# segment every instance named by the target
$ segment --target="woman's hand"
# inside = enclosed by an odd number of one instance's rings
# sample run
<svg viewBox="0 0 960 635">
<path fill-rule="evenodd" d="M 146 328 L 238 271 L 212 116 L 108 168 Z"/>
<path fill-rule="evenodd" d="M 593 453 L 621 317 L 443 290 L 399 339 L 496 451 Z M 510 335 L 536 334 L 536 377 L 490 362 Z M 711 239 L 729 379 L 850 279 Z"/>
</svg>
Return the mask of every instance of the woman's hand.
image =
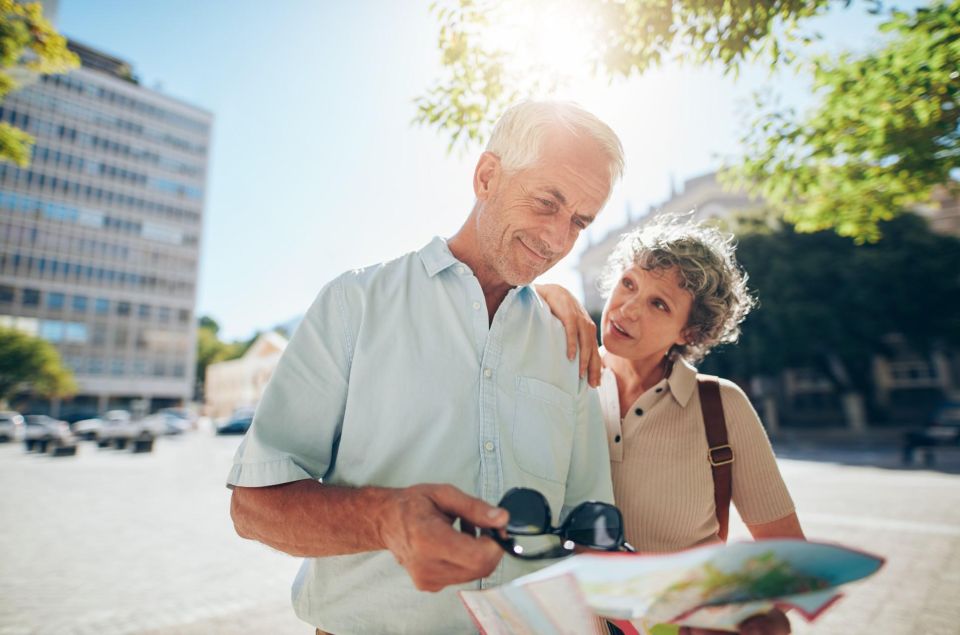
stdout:
<svg viewBox="0 0 960 635">
<path fill-rule="evenodd" d="M 552 284 L 538 285 L 534 288 L 548 305 L 553 315 L 561 321 L 566 333 L 568 359 L 573 360 L 579 347 L 580 353 L 579 376 L 583 377 L 586 372 L 588 383 L 594 387 L 600 384 L 601 361 L 597 341 L 596 325 L 586 310 L 568 290 L 561 286 Z"/>
</svg>

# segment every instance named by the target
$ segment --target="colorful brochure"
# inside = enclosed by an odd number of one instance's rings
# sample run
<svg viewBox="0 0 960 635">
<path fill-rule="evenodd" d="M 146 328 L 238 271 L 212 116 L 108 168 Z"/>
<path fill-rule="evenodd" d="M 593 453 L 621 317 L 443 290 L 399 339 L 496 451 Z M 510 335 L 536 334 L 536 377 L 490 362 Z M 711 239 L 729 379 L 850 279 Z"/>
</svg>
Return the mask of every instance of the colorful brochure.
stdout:
<svg viewBox="0 0 960 635">
<path fill-rule="evenodd" d="M 597 633 L 597 615 L 613 620 L 625 633 L 661 633 L 660 623 L 734 631 L 739 623 L 751 616 L 780 606 L 813 621 L 840 597 L 837 587 L 873 574 L 883 565 L 883 558 L 837 545 L 796 540 L 764 540 L 703 547 L 667 555 L 617 554 L 580 554 L 495 589 L 460 592 L 461 598 L 480 630 L 487 635 L 531 635 L 543 633 Z"/>
</svg>

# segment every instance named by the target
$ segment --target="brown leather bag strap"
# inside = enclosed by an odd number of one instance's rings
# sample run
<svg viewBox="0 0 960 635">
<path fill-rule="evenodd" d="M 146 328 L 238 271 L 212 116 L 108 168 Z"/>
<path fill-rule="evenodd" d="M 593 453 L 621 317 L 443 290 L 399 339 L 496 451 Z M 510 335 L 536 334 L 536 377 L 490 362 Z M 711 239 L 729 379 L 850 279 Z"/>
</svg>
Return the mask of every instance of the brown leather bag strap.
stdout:
<svg viewBox="0 0 960 635">
<path fill-rule="evenodd" d="M 723 410 L 718 378 L 713 376 L 698 375 L 698 381 L 700 400 L 708 446 L 708 459 L 712 469 L 716 514 L 719 525 L 718 537 L 725 542 L 728 534 L 729 518 L 729 509 L 732 493 L 732 464 L 734 457 L 732 448 L 728 442 L 727 430 Z"/>
</svg>

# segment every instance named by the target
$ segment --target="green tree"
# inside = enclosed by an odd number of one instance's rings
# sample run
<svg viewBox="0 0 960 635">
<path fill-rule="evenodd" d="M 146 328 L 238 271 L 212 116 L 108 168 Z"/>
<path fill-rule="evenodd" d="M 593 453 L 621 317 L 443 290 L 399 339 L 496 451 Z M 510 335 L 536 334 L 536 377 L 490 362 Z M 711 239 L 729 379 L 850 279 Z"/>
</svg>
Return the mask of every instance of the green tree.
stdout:
<svg viewBox="0 0 960 635">
<path fill-rule="evenodd" d="M 518 67 L 513 63 L 517 47 L 530 40 L 566 36 L 550 32 L 542 17 L 562 14 L 575 21 L 576 36 L 587 42 L 584 61 L 596 75 L 607 77 L 629 77 L 671 61 L 696 64 L 720 63 L 724 71 L 735 75 L 743 63 L 763 59 L 773 67 L 793 61 L 797 47 L 813 40 L 817 34 L 802 32 L 800 22 L 825 12 L 830 0 L 559 0 L 519 3 L 508 0 L 448 0 L 431 4 L 439 23 L 438 43 L 443 69 L 440 79 L 417 101 L 417 123 L 435 126 L 450 134 L 451 145 L 484 139 L 493 123 L 508 103 L 554 89 L 564 81 L 563 70 L 540 67 Z M 497 37 L 497 33 L 526 7 L 530 16 L 506 37 Z M 880 2 L 868 2 L 876 11 Z"/>
<path fill-rule="evenodd" d="M 43 16 L 41 3 L 37 2 L 21 4 L 13 0 L 0 0 L 0 102 L 10 93 L 20 86 L 22 77 L 38 74 L 54 74 L 63 73 L 79 66 L 79 58 L 67 48 L 66 41 Z M 7 123 L 0 123 L 0 160 L 7 160 L 23 166 L 29 164 L 30 153 L 34 140 L 31 135 Z"/>
<path fill-rule="evenodd" d="M 0 403 L 4 403 L 18 391 L 28 390 L 45 397 L 66 397 L 75 393 L 77 388 L 71 371 L 63 366 L 61 359 L 55 347 L 47 341 L 27 334 L 15 329 L 0 327 Z"/>
<path fill-rule="evenodd" d="M 812 64 L 817 105 L 801 117 L 792 109 L 777 110 L 768 98 L 757 101 L 761 111 L 743 140 L 748 155 L 731 177 L 784 212 L 801 232 L 833 228 L 842 235 L 854 237 L 860 242 L 877 240 L 880 236 L 878 221 L 889 220 L 900 210 L 929 201 L 934 188 L 946 186 L 960 193 L 951 173 L 960 166 L 960 0 L 953 0 L 918 9 L 911 14 L 896 11 L 880 29 L 893 35 L 883 47 L 864 55 L 843 54 L 836 58 L 817 57 Z"/>
<path fill-rule="evenodd" d="M 870 402 L 872 380 L 871 357 L 889 354 L 887 335 L 902 334 L 917 352 L 925 355 L 940 345 L 960 346 L 960 240 L 931 232 L 925 219 L 909 212 L 880 223 L 883 240 L 860 246 L 830 230 L 803 234 L 787 223 L 776 226 L 754 220 L 739 227 L 738 259 L 750 276 L 750 283 L 760 302 L 745 322 L 740 343 L 717 350 L 704 361 L 706 370 L 744 379 L 753 375 L 775 375 L 787 367 L 811 367 L 819 370 L 834 383 L 841 394 L 856 393 Z"/>
</svg>

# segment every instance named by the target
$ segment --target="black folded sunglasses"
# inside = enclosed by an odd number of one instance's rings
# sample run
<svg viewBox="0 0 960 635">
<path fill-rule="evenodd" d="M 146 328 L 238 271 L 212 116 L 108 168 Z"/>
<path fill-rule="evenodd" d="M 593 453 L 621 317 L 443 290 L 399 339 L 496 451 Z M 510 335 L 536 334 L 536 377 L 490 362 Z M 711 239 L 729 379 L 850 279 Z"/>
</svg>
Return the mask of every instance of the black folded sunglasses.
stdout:
<svg viewBox="0 0 960 635">
<path fill-rule="evenodd" d="M 544 495 L 535 490 L 527 488 L 513 488 L 506 492 L 497 506 L 508 510 L 510 517 L 506 529 L 506 539 L 496 531 L 487 532 L 507 553 L 519 559 L 532 560 L 559 558 L 573 554 L 576 544 L 595 550 L 635 552 L 634 548 L 625 541 L 622 515 L 619 509 L 611 504 L 591 501 L 579 504 L 571 511 L 559 527 L 552 527 L 550 506 Z M 523 545 L 516 537 L 551 536 L 555 539 L 547 544 Z"/>
</svg>

